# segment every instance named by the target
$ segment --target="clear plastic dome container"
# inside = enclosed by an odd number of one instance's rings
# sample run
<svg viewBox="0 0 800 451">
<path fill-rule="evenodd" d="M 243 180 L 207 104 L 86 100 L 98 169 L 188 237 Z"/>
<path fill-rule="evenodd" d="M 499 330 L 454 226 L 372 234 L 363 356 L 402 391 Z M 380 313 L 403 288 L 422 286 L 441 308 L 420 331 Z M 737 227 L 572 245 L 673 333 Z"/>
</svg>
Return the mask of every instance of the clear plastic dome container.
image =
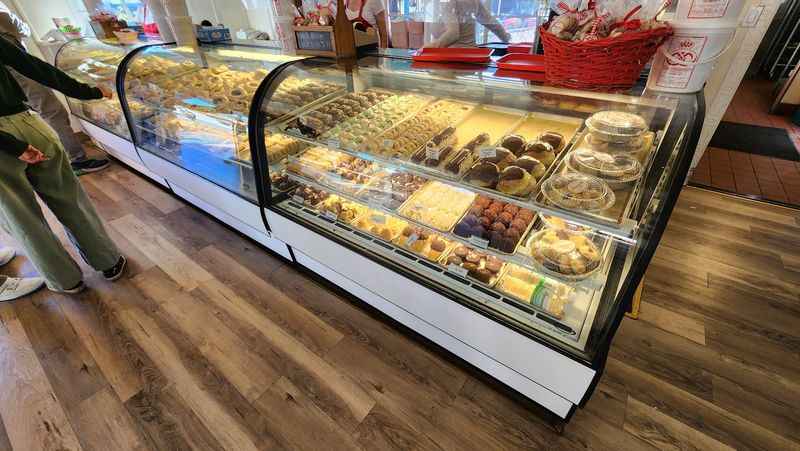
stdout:
<svg viewBox="0 0 800 451">
<path fill-rule="evenodd" d="M 592 231 L 590 227 L 579 224 L 578 223 L 570 222 L 558 217 L 544 214 L 540 214 L 539 217 L 546 228 L 558 230 L 562 230 L 568 233 L 577 234 L 586 234 Z"/>
<path fill-rule="evenodd" d="M 544 272 L 567 280 L 582 280 L 590 276 L 600 268 L 602 258 L 600 249 L 591 235 L 570 234 L 562 230 L 552 229 L 544 229 L 531 236 L 527 246 L 534 261 Z"/>
<path fill-rule="evenodd" d="M 542 185 L 542 191 L 546 198 L 552 203 L 563 208 L 591 212 L 597 212 L 608 209 L 614 205 L 616 199 L 614 193 L 606 182 L 596 177 L 576 172 L 570 172 L 563 174 L 556 174 L 544 181 Z"/>
<path fill-rule="evenodd" d="M 571 170 L 595 176 L 611 184 L 628 183 L 636 180 L 641 177 L 643 170 L 640 162 L 631 156 L 626 154 L 613 154 L 584 148 L 571 151 L 566 160 L 567 165 Z"/>
<path fill-rule="evenodd" d="M 586 120 L 586 124 L 593 137 L 605 142 L 626 143 L 639 137 L 648 130 L 648 126 L 645 120 L 641 116 L 631 113 L 619 111 L 602 111 L 592 115 Z"/>
</svg>

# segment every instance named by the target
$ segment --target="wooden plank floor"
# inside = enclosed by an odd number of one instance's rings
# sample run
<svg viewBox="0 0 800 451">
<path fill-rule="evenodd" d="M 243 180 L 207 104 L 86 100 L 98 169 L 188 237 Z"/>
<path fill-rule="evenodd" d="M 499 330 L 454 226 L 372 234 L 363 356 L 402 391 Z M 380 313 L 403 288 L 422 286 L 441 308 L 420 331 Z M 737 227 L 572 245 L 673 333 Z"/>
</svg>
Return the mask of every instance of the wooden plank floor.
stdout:
<svg viewBox="0 0 800 451">
<path fill-rule="evenodd" d="M 690 188 L 685 189 L 647 278 L 640 321 L 625 319 L 614 343 L 605 375 L 588 407 L 578 411 L 562 436 L 555 433 L 536 414 L 485 381 L 338 296 L 171 195 L 115 164 L 110 170 L 81 178 L 117 242 L 131 260 L 130 275 L 112 285 L 85 268 L 90 290 L 74 298 L 41 291 L 29 298 L 0 305 L 0 450 L 296 449 L 301 450 L 395 449 L 414 450 L 614 449 L 791 450 L 800 448 L 800 213 Z M 4 274 L 31 274 L 33 269 L 23 256 L 4 269 Z"/>
</svg>

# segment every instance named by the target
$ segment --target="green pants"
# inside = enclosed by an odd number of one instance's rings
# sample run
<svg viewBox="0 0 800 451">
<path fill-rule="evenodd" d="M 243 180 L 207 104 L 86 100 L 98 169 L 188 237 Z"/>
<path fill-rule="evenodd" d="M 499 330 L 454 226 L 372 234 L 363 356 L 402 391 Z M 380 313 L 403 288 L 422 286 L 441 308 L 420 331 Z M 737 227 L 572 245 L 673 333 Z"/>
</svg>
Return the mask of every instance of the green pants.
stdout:
<svg viewBox="0 0 800 451">
<path fill-rule="evenodd" d="M 72 170 L 69 161 L 56 133 L 34 112 L 25 112 L 0 118 L 0 129 L 34 146 L 50 159 L 34 165 L 29 165 L 5 152 L 0 152 L 0 223 L 23 247 L 30 260 L 46 281 L 49 288 L 59 290 L 73 288 L 83 279 L 80 267 L 73 261 L 49 226 L 36 199 L 36 194 L 44 202 L 65 228 L 69 237 L 87 263 L 96 270 L 101 271 L 109 269 L 115 265 L 121 254 L 108 235 L 99 217 Z"/>
</svg>

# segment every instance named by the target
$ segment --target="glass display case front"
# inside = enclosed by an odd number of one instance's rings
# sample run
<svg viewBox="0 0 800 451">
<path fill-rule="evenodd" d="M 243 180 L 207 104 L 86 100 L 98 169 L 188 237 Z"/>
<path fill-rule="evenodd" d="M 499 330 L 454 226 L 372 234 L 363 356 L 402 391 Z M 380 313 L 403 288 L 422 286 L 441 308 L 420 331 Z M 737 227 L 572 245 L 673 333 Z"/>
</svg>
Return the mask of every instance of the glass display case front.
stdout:
<svg viewBox="0 0 800 451">
<path fill-rule="evenodd" d="M 114 45 L 92 38 L 84 38 L 69 41 L 60 48 L 55 58 L 55 66 L 76 79 L 89 84 L 103 86 L 115 92 L 116 88 L 115 80 L 118 67 L 124 57 L 141 45 Z M 120 137 L 130 141 L 131 137 L 119 101 L 116 96 L 111 99 L 105 99 L 85 101 L 66 98 L 72 114 Z M 133 108 L 142 107 L 137 104 Z"/>
<path fill-rule="evenodd" d="M 408 60 L 370 56 L 348 67 L 315 58 L 284 65 L 269 78 L 259 111 L 263 113 L 251 141 L 260 168 L 268 173 L 261 191 L 270 209 L 433 289 L 451 299 L 579 359 L 591 362 L 602 348 L 624 303 L 632 269 L 658 238 L 653 230 L 679 179 L 688 166 L 678 166 L 691 159 L 682 143 L 692 128 L 698 106 L 695 98 L 637 97 L 583 93 L 538 87 L 518 79 L 498 77 L 491 69 L 457 69 L 420 65 Z M 310 102 L 285 106 L 286 99 L 299 97 L 294 80 L 341 88 Z"/>
<path fill-rule="evenodd" d="M 124 90 L 123 101 L 128 109 L 136 148 L 167 160 L 255 203 L 257 199 L 248 135 L 248 118 L 252 98 L 264 78 L 277 66 L 302 57 L 285 55 L 277 50 L 230 45 L 205 45 L 197 49 L 172 45 L 146 47 L 132 56 L 126 65 L 123 82 Z M 274 109 L 276 115 L 285 114 L 283 109 L 290 110 L 294 104 L 304 105 L 319 97 L 341 90 L 342 86 L 318 85 L 301 80 L 293 80 L 297 86 L 313 86 L 317 88 L 300 96 L 286 95 L 281 104 Z"/>
</svg>

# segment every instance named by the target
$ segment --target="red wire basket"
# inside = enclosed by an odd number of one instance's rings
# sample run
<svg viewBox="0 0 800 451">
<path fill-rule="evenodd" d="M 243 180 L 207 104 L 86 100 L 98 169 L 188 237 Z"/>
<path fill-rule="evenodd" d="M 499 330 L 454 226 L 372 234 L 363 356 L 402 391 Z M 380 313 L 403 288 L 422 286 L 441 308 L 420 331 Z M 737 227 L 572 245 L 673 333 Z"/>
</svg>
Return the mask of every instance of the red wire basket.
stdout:
<svg viewBox="0 0 800 451">
<path fill-rule="evenodd" d="M 616 37 L 599 39 L 592 41 L 567 41 L 560 39 L 547 31 L 549 24 L 545 24 L 539 29 L 545 57 L 545 78 L 548 85 L 593 91 L 611 92 L 628 90 L 635 84 L 642 70 L 658 49 L 673 33 L 673 29 L 669 26 L 643 31 L 628 32 Z"/>
</svg>

